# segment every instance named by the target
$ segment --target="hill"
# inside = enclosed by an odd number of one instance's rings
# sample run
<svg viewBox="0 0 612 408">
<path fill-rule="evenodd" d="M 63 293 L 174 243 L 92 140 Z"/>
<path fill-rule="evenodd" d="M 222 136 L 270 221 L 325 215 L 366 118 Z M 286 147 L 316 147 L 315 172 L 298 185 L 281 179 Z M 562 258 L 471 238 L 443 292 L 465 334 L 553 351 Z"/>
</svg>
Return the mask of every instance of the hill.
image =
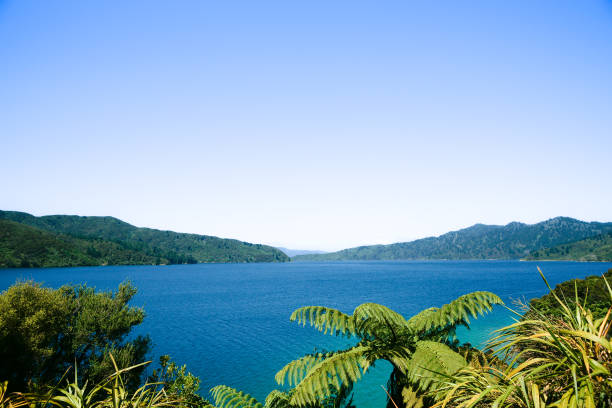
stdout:
<svg viewBox="0 0 612 408">
<path fill-rule="evenodd" d="M 581 240 L 548 248 L 541 249 L 533 252 L 524 259 L 528 260 L 560 260 L 583 261 L 603 261 L 612 262 L 612 234 L 608 233 L 599 235 Z"/>
<path fill-rule="evenodd" d="M 102 246 L 111 247 L 118 251 L 123 251 L 120 259 L 127 261 L 117 263 L 124 264 L 232 262 L 284 262 L 290 260 L 283 252 L 269 246 L 210 236 L 136 227 L 118 219 L 111 217 L 56 215 L 37 217 L 27 213 L 10 211 L 0 211 L 0 220 L 11 221 L 38 229 L 51 234 L 77 251 L 76 246 L 82 248 L 85 243 L 98 243 L 90 253 L 96 255 L 95 250 Z M 96 260 L 94 264 L 104 264 L 104 254 L 87 258 Z M 44 240 L 35 242 L 50 244 L 48 233 Z M 9 229 L 7 234 L 15 229 Z M 110 258 L 112 264 L 115 258 Z"/>
<path fill-rule="evenodd" d="M 0 268 L 9 267 L 56 267 L 105 265 L 150 264 L 169 261 L 165 259 L 160 259 L 126 247 L 118 243 L 97 239 L 80 239 L 61 234 L 56 234 L 33 227 L 8 220 L 0 220 Z"/>
<path fill-rule="evenodd" d="M 612 223 L 586 222 L 566 217 L 558 217 L 535 224 L 528 224 L 513 222 L 503 226 L 478 224 L 464 229 L 447 233 L 437 237 L 431 237 L 408 242 L 383 245 L 362 246 L 325 254 L 315 254 L 297 256 L 291 259 L 297 261 L 371 260 L 416 260 L 439 259 L 459 260 L 478 259 L 519 259 L 529 255 L 533 251 L 544 248 L 579 240 L 601 234 L 612 232 Z"/>
</svg>

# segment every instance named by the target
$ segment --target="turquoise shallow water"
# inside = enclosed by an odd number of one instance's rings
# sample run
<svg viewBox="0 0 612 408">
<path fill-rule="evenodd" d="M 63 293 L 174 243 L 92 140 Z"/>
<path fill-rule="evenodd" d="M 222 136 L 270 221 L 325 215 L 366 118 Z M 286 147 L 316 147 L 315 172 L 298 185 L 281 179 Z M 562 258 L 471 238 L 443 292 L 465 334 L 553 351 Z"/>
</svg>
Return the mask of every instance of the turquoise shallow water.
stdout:
<svg viewBox="0 0 612 408">
<path fill-rule="evenodd" d="M 326 349 L 349 344 L 348 340 L 325 336 L 308 327 L 302 327 L 288 320 L 293 309 L 306 305 L 326 305 L 351 313 L 354 307 L 364 302 L 374 302 L 386 305 L 408 317 L 425 308 L 446 303 L 463 294 L 477 290 L 489 290 L 499 295 L 508 304 L 514 299 L 539 297 L 547 291 L 536 269 L 537 263 L 512 261 L 470 261 L 294 263 L 278 264 L 209 264 L 162 266 L 133 266 L 0 270 L 0 289 L 4 289 L 19 279 L 34 279 L 54 288 L 67 283 L 85 282 L 100 289 L 112 289 L 125 279 L 131 279 L 140 290 L 132 304 L 144 307 L 148 315 L 137 333 L 150 333 L 155 344 L 152 359 L 167 353 L 201 378 L 204 391 L 217 384 L 226 384 L 250 393 L 262 401 L 270 390 L 276 387 L 273 375 L 288 362 L 317 348 Z M 380 386 L 385 384 L 389 369 L 385 364 L 378 364 L 356 387 L 355 401 L 359 407 L 384 407 L 385 395 Z M 612 263 L 547 262 L 540 265 L 552 285 L 568 279 L 603 273 L 612 267 Z M 459 332 L 459 338 L 477 345 L 486 338 L 489 332 L 511 321 L 508 312 L 501 308 L 473 323 L 472 330 Z"/>
</svg>

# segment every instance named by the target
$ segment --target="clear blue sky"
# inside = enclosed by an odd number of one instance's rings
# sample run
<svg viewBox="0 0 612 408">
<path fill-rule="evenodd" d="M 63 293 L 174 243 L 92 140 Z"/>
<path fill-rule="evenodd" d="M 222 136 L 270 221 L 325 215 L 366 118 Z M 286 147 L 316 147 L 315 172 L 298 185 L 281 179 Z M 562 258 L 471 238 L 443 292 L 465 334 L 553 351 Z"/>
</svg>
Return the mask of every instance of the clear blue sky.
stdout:
<svg viewBox="0 0 612 408">
<path fill-rule="evenodd" d="M 355 245 L 401 241 L 442 233 L 477 223 L 536 222 L 562 214 L 586 220 L 612 221 L 612 1 L 400 1 L 396 2 L 192 1 L 0 1 L 0 135 L 1 209 L 47 214 L 112 215 L 136 225 L 221 236 L 294 248 L 334 250 Z"/>
</svg>

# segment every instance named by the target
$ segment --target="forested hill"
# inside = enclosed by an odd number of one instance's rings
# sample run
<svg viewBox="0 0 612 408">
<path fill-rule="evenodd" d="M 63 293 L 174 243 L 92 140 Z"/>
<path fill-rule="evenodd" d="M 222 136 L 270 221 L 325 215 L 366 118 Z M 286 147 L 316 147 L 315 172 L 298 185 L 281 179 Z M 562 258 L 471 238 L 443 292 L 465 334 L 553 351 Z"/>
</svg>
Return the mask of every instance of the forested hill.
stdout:
<svg viewBox="0 0 612 408">
<path fill-rule="evenodd" d="M 232 262 L 284 262 L 290 259 L 280 250 L 269 246 L 210 236 L 157 230 L 148 228 L 139 228 L 113 217 L 54 215 L 38 217 L 22 212 L 0 211 L 0 220 L 6 220 L 36 228 L 38 236 L 31 230 L 27 231 L 20 229 L 18 234 L 15 227 L 4 223 L 0 224 L 3 246 L 0 250 L 0 256 L 6 256 L 11 246 L 13 255 L 20 259 L 14 252 L 23 249 L 26 242 L 31 254 L 34 247 L 38 246 L 41 253 L 54 246 L 50 244 L 52 235 L 63 243 L 61 247 L 73 254 L 84 252 L 89 258 L 73 258 L 83 260 L 82 265 L 99 264 L 136 264 L 169 263 Z M 51 263 L 55 266 L 65 266 L 56 264 L 56 259 Z M 26 240 L 21 239 L 28 234 L 31 236 Z M 41 237 L 40 241 L 36 240 L 36 236 Z M 73 265 L 72 259 L 67 265 Z M 48 233 L 43 235 L 40 231 Z"/>
<path fill-rule="evenodd" d="M 167 259 L 150 255 L 115 242 L 98 239 L 81 239 L 62 234 L 58 234 L 8 220 L 0 219 L 0 268 L 11 267 L 55 267 L 80 266 L 142 264 L 169 263 Z"/>
<path fill-rule="evenodd" d="M 540 249 L 531 253 L 525 260 L 561 260 L 584 261 L 599 261 L 612 262 L 612 233 L 608 233 L 565 244 L 560 245 L 549 248 Z"/>
<path fill-rule="evenodd" d="M 357 247 L 326 254 L 296 256 L 292 259 L 296 261 L 364 260 L 404 260 L 449 259 L 453 260 L 472 259 L 518 259 L 526 257 L 533 251 L 579 240 L 601 234 L 612 232 L 612 223 L 585 222 L 565 217 L 558 217 L 535 224 L 526 224 L 515 222 L 502 226 L 477 224 L 471 227 L 447 233 L 440 236 L 421 239 L 409 242 L 386 245 L 377 245 Z"/>
</svg>

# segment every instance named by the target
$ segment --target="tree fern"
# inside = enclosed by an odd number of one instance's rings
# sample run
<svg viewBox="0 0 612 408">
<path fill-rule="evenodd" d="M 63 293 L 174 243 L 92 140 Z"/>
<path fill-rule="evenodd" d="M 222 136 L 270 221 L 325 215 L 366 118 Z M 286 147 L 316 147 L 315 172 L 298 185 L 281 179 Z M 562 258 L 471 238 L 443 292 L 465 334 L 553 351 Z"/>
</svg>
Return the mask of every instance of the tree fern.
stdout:
<svg viewBox="0 0 612 408">
<path fill-rule="evenodd" d="M 365 303 L 356 307 L 352 315 L 348 315 L 336 309 L 319 306 L 308 306 L 300 308 L 292 313 L 291 320 L 303 325 L 309 324 L 325 334 L 355 336 L 361 340 L 355 347 L 337 352 L 307 356 L 289 363 L 276 374 L 276 381 L 283 386 L 287 382 L 295 387 L 291 394 L 291 404 L 301 406 L 311 405 L 330 397 L 333 391 L 360 379 L 370 365 L 381 359 L 389 361 L 393 366 L 391 394 L 395 402 L 402 403 L 401 386 L 397 381 L 413 383 L 412 392 L 421 392 L 431 386 L 432 382 L 428 377 L 448 375 L 466 364 L 465 359 L 450 348 L 436 341 L 446 342 L 457 325 L 469 325 L 470 319 L 491 310 L 493 305 L 502 303 L 500 298 L 489 292 L 473 292 L 441 307 L 428 309 L 407 320 L 400 314 L 384 306 L 373 303 Z M 419 396 L 415 396 L 415 401 L 422 401 Z"/>
<path fill-rule="evenodd" d="M 414 352 L 410 361 L 409 368 L 406 372 L 406 376 L 409 382 L 417 386 L 420 391 L 429 391 L 431 387 L 445 380 L 467 365 L 467 362 L 463 356 L 456 352 L 446 345 L 442 343 L 431 341 L 418 341 Z"/>
<path fill-rule="evenodd" d="M 216 408 L 263 408 L 262 404 L 258 402 L 255 398 L 243 392 L 224 385 L 218 385 L 210 390 Z"/>
<path fill-rule="evenodd" d="M 422 395 L 416 391 L 410 386 L 407 386 L 402 389 L 402 396 L 403 402 L 405 407 L 410 408 L 424 408 L 424 399 Z"/>
<path fill-rule="evenodd" d="M 287 408 L 291 407 L 290 401 L 292 397 L 287 393 L 278 390 L 274 390 L 267 395 L 265 402 L 265 408 Z"/>
<path fill-rule="evenodd" d="M 355 321 L 355 325 L 358 333 L 362 334 L 362 336 L 369 334 L 375 334 L 381 329 L 387 329 L 392 333 L 406 327 L 407 323 L 406 319 L 400 314 L 382 305 L 374 303 L 365 303 L 356 307 L 353 314 L 353 318 Z"/>
<path fill-rule="evenodd" d="M 296 321 L 304 326 L 308 323 L 325 334 L 339 335 L 340 334 L 350 336 L 356 334 L 354 321 L 353 317 L 339 311 L 339 310 L 322 306 L 305 306 L 294 311 L 289 320 Z"/>
<path fill-rule="evenodd" d="M 326 354 L 316 354 L 314 355 L 307 355 L 299 359 L 293 361 L 289 363 L 278 372 L 275 376 L 275 380 L 281 385 L 285 385 L 285 378 L 289 386 L 297 385 L 305 376 L 311 368 L 326 358 Z"/>
<path fill-rule="evenodd" d="M 329 355 L 312 367 L 306 375 L 293 390 L 291 401 L 292 405 L 298 405 L 303 406 L 316 403 L 319 400 L 329 397 L 334 388 L 338 392 L 341 388 L 342 384 L 349 384 L 361 378 L 369 366 L 369 364 L 363 355 L 367 348 L 361 346 L 357 346 L 348 350 Z"/>
<path fill-rule="evenodd" d="M 491 292 L 480 291 L 461 296 L 450 303 L 445 305 L 440 308 L 430 308 L 423 311 L 411 318 L 408 322 L 410 329 L 417 333 L 424 334 L 430 331 L 443 330 L 449 327 L 453 327 L 457 325 L 469 325 L 471 316 L 475 319 L 478 315 L 482 315 L 491 310 L 494 305 L 503 303 L 499 297 Z"/>
</svg>

